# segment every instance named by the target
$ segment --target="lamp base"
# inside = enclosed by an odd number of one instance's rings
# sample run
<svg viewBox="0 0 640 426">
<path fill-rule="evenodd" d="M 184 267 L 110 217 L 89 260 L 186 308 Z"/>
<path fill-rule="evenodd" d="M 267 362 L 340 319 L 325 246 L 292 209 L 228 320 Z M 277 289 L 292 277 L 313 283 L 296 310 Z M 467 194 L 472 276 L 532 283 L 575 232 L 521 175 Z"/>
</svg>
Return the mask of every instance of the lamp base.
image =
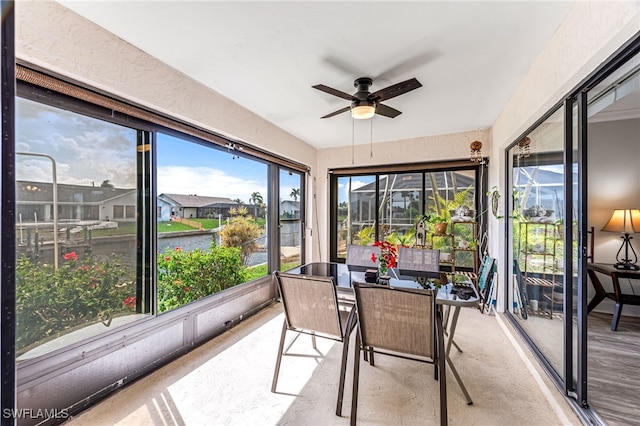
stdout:
<svg viewBox="0 0 640 426">
<path fill-rule="evenodd" d="M 629 262 L 619 262 L 613 265 L 616 269 L 627 270 L 640 270 L 640 266 L 637 265 Z"/>
</svg>

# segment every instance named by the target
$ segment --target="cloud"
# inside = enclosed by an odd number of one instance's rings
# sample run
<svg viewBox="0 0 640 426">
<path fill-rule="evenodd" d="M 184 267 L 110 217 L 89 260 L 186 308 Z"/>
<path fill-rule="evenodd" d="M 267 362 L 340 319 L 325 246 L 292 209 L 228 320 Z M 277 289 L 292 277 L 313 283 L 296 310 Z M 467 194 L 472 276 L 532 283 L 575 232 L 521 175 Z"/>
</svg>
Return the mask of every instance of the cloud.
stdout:
<svg viewBox="0 0 640 426">
<path fill-rule="evenodd" d="M 136 188 L 136 130 L 49 106 L 18 98 L 17 103 L 18 116 L 16 134 L 18 151 L 22 152 L 47 154 L 54 158 L 56 164 L 59 183 L 87 185 L 94 183 L 98 185 L 105 180 L 109 180 L 118 188 Z M 51 161 L 30 156 L 17 155 L 18 179 L 52 182 Z"/>
<path fill-rule="evenodd" d="M 343 195 L 339 198 L 339 202 L 346 201 L 349 199 L 349 190 L 348 179 L 345 179 L 343 182 L 338 184 L 339 190 L 337 191 Z M 351 183 L 351 192 L 363 186 L 370 184 L 372 182 L 366 182 L 357 180 L 352 178 Z"/>
<path fill-rule="evenodd" d="M 227 197 L 233 199 L 239 198 L 247 203 L 252 192 L 260 192 L 265 198 L 267 193 L 266 176 L 264 181 L 249 180 L 227 174 L 221 170 L 209 167 L 166 166 L 158 168 L 158 193 L 193 194 L 201 196 Z"/>
</svg>

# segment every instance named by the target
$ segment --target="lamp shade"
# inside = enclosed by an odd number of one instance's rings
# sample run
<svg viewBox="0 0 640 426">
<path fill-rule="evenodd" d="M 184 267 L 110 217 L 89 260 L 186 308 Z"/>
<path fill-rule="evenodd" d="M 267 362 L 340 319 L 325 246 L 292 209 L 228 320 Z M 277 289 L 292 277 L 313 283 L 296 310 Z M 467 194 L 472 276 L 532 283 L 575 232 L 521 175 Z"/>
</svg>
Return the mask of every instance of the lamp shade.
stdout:
<svg viewBox="0 0 640 426">
<path fill-rule="evenodd" d="M 373 117 L 375 113 L 375 106 L 371 105 L 363 104 L 365 105 L 359 105 L 352 107 L 351 111 L 353 119 L 368 119 Z"/>
<path fill-rule="evenodd" d="M 627 234 L 637 233 L 640 232 L 640 209 L 615 209 L 611 217 L 604 227 L 600 230 L 610 232 L 617 232 Z"/>
</svg>

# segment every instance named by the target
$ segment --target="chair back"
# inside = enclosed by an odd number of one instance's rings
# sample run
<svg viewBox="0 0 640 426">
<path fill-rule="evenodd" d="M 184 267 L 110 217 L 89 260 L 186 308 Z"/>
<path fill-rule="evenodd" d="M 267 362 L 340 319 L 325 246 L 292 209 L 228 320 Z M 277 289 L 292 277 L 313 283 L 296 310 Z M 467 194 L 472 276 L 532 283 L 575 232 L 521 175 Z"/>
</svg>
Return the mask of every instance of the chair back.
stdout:
<svg viewBox="0 0 640 426">
<path fill-rule="evenodd" d="M 398 288 L 387 286 L 354 283 L 356 306 L 363 347 L 368 347 L 435 359 L 435 331 L 434 322 L 436 293 L 433 291 Z"/>
<path fill-rule="evenodd" d="M 324 277 L 282 273 L 276 271 L 275 275 L 283 305 L 287 323 L 290 328 L 315 331 L 339 340 L 343 338 L 342 328 L 335 284 L 331 277 Z"/>
<path fill-rule="evenodd" d="M 378 262 L 377 260 L 380 256 L 380 249 L 376 246 L 365 246 L 350 244 L 347 248 L 347 254 L 346 263 L 350 270 L 356 269 L 357 270 L 363 270 L 369 268 L 374 269 L 378 267 Z M 373 254 L 375 255 L 376 261 L 372 261 Z"/>
<path fill-rule="evenodd" d="M 440 263 L 440 250 L 416 248 L 400 247 L 398 257 L 397 267 L 402 275 L 403 274 L 418 276 L 427 276 L 438 277 L 439 275 Z"/>
</svg>

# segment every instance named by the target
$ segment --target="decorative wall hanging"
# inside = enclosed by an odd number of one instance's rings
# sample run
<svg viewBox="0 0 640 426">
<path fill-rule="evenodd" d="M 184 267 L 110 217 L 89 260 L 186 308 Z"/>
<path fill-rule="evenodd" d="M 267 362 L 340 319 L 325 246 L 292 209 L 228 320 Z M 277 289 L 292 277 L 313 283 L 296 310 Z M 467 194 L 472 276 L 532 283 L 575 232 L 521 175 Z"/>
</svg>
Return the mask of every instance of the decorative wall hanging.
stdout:
<svg viewBox="0 0 640 426">
<path fill-rule="evenodd" d="M 482 151 L 481 153 L 482 144 L 480 141 L 476 140 L 477 141 L 473 141 L 470 145 L 470 161 L 475 162 L 482 162 Z"/>
<path fill-rule="evenodd" d="M 518 142 L 518 156 L 519 158 L 528 157 L 530 156 L 530 147 L 531 139 L 528 137 L 524 137 L 523 139 Z"/>
</svg>

